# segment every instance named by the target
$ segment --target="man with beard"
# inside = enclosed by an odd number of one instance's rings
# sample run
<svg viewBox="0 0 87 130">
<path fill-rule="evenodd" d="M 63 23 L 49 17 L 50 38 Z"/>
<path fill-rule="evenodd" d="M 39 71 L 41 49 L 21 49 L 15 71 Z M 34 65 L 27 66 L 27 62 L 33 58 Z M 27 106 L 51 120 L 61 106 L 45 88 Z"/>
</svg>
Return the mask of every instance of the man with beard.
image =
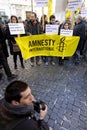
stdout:
<svg viewBox="0 0 87 130">
<path fill-rule="evenodd" d="M 43 32 L 43 30 L 39 22 L 38 22 L 36 13 L 32 12 L 30 17 L 30 21 L 28 21 L 25 27 L 26 34 L 32 35 L 36 35 L 44 33 Z M 35 62 L 35 60 L 33 56 L 31 59 L 30 57 L 31 65 L 32 66 L 34 66 Z M 36 56 L 36 64 L 39 65 L 40 65 L 40 61 L 39 63 L 40 60 L 40 57 L 38 56 Z"/>
</svg>

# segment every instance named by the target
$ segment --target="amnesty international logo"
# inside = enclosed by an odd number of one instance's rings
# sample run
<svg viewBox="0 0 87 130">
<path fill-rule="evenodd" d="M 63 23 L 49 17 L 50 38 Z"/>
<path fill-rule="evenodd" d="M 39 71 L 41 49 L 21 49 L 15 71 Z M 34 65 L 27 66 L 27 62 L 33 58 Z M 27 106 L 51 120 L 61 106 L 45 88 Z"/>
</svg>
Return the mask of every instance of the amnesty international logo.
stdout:
<svg viewBox="0 0 87 130">
<path fill-rule="evenodd" d="M 66 46 L 65 41 L 66 39 L 64 35 L 61 39 L 60 37 L 60 40 L 57 45 L 57 50 L 60 52 L 62 52 L 66 49 L 67 45 Z"/>
<path fill-rule="evenodd" d="M 24 60 L 26 60 L 32 57 L 39 56 L 56 56 L 64 58 L 65 57 L 69 57 L 73 56 L 73 55 L 75 52 L 77 48 L 80 38 L 76 36 L 68 36 L 54 35 L 50 35 L 40 34 L 42 35 L 38 35 L 28 36 L 22 37 L 18 38 L 20 37 L 15 38 L 15 39 L 21 50 Z M 29 50 L 32 49 L 31 51 Z"/>
</svg>

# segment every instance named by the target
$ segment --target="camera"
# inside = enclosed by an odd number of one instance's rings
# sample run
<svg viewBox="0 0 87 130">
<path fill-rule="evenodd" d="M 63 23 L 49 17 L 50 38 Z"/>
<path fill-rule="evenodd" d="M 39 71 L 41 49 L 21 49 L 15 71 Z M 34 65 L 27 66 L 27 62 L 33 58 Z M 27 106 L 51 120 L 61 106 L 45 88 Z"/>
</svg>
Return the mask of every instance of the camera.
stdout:
<svg viewBox="0 0 87 130">
<path fill-rule="evenodd" d="M 36 112 L 40 113 L 40 110 L 43 110 L 44 111 L 46 107 L 45 105 L 46 105 L 43 101 L 39 100 L 37 101 L 33 101 L 34 109 Z"/>
</svg>

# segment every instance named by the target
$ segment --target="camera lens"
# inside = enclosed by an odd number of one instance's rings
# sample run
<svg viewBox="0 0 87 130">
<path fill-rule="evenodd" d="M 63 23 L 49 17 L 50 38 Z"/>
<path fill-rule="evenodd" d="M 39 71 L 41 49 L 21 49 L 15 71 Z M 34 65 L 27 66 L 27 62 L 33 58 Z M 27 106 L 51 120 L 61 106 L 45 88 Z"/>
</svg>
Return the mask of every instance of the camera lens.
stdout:
<svg viewBox="0 0 87 130">
<path fill-rule="evenodd" d="M 40 101 L 33 101 L 34 106 L 34 110 L 39 113 L 40 113 L 40 110 L 43 110 L 44 111 L 46 107 L 45 108 L 45 103 L 43 101 L 39 100 Z"/>
</svg>

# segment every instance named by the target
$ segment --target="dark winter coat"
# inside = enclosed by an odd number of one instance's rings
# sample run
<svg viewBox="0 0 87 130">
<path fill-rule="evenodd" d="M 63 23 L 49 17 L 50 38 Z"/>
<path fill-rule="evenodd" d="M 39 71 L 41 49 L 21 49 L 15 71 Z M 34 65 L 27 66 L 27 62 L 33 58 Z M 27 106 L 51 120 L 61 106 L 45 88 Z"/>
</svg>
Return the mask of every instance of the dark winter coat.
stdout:
<svg viewBox="0 0 87 130">
<path fill-rule="evenodd" d="M 6 58 L 9 56 L 7 46 L 5 39 L 6 41 L 4 33 L 3 34 L 2 30 L 0 26 L 0 49 L 2 49 L 4 54 Z"/>
<path fill-rule="evenodd" d="M 5 130 L 49 130 L 49 128 L 47 124 L 42 120 L 43 121 L 37 120 L 36 119 L 34 115 L 34 113 L 33 106 L 29 107 L 31 106 L 18 106 L 10 104 L 3 99 L 3 100 L 0 101 L 0 130 L 2 130 L 2 126 L 5 126 Z"/>
<path fill-rule="evenodd" d="M 26 34 L 32 34 L 33 35 L 38 34 L 42 34 L 43 32 L 43 30 L 39 22 L 37 21 L 36 25 L 33 25 L 32 21 L 28 21 L 25 27 L 25 30 Z"/>
<path fill-rule="evenodd" d="M 8 43 L 10 50 L 10 54 L 13 55 L 13 44 L 16 44 L 16 42 L 14 38 L 15 37 L 17 37 L 17 35 L 11 35 L 10 32 L 8 24 L 6 27 L 6 33 L 5 31 L 6 35 L 6 39 L 8 39 Z"/>
<path fill-rule="evenodd" d="M 74 36 L 78 36 L 83 39 L 85 39 L 85 23 L 86 22 L 82 21 L 81 22 L 77 24 L 74 28 L 73 33 Z"/>
</svg>

